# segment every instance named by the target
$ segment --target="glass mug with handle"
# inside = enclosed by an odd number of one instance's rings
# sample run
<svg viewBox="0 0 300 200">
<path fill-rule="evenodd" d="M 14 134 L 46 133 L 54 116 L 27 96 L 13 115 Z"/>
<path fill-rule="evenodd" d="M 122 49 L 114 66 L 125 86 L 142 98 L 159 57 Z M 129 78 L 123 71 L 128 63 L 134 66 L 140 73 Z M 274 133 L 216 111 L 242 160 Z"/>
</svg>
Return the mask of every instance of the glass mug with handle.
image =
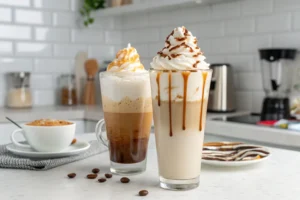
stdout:
<svg viewBox="0 0 300 200">
<path fill-rule="evenodd" d="M 148 142 L 152 123 L 152 102 L 149 75 L 148 71 L 136 73 L 114 73 L 108 71 L 100 73 L 100 80 L 104 118 L 97 123 L 95 132 L 96 132 L 97 139 L 109 148 L 110 160 L 111 161 L 110 168 L 112 173 L 127 175 L 138 174 L 146 170 L 146 158 L 148 146 Z M 105 136 L 104 125 L 106 129 L 106 134 Z"/>
</svg>

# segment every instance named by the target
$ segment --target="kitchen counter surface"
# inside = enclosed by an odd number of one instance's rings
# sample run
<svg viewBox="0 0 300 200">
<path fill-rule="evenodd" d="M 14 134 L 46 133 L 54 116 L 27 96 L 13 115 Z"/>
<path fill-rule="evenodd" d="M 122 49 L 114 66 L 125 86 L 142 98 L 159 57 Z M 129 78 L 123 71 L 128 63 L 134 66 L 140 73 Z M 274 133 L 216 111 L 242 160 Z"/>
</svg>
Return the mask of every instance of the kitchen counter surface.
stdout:
<svg viewBox="0 0 300 200">
<path fill-rule="evenodd" d="M 249 114 L 249 111 L 237 111 L 239 112 L 227 113 L 208 113 L 206 123 L 206 133 L 212 133 L 217 135 L 254 141 L 264 144 L 271 144 L 276 147 L 280 147 L 290 149 L 300 150 L 300 132 L 259 126 L 255 125 L 250 125 L 219 120 L 214 120 L 216 118 L 224 119 L 231 116 L 235 116 Z M 95 122 L 103 118 L 103 113 L 102 108 L 99 104 L 98 106 L 58 106 L 36 107 L 29 109 L 16 109 L 0 108 L 0 123 L 10 123 L 4 118 L 7 116 L 20 123 L 42 118 L 53 118 L 75 120 L 85 120 Z"/>
<path fill-rule="evenodd" d="M 54 106 L 36 107 L 28 109 L 20 109 L 0 108 L 0 123 L 5 123 L 9 122 L 4 118 L 7 116 L 19 122 L 29 121 L 41 118 L 48 118 L 71 119 L 78 119 L 93 120 L 97 121 L 103 118 L 103 113 L 101 105 L 93 106 L 86 106 L 83 105 L 79 106 Z M 222 114 L 214 113 L 208 113 L 207 116 L 208 119 L 215 117 L 229 116 L 238 115 L 242 114 L 249 113 L 248 111 L 237 111 L 239 112 L 227 113 L 220 113 Z"/>
<path fill-rule="evenodd" d="M 119 182 L 120 176 L 115 176 L 104 183 L 99 183 L 95 180 L 89 180 L 84 177 L 92 170 L 90 169 L 97 167 L 101 169 L 100 177 L 109 171 L 109 158 L 107 152 L 76 162 L 59 167 L 46 171 L 33 171 L 9 169 L 0 169 L 0 189 L 1 199 L 10 200 L 30 200 L 34 199 L 49 200 L 61 199 L 66 200 L 76 200 L 89 199 L 87 200 L 111 199 L 115 200 L 122 199 L 148 199 L 159 200 L 193 199 L 197 200 L 201 199 L 218 200 L 251 200 L 255 199 L 274 200 L 293 200 L 298 199 L 300 192 L 299 182 L 300 178 L 300 156 L 299 152 L 274 148 L 269 148 L 272 154 L 268 160 L 260 164 L 241 168 L 224 168 L 212 167 L 203 165 L 201 170 L 200 187 L 194 190 L 179 192 L 163 190 L 159 188 L 158 175 L 154 137 L 151 136 L 149 147 L 147 170 L 144 174 L 129 177 L 132 181 L 128 184 L 122 184 Z M 228 138 L 205 135 L 205 141 L 213 141 L 228 140 Z M 80 139 L 89 141 L 95 139 L 94 134 L 80 135 Z M 141 197 L 137 196 L 138 191 L 144 189 L 148 190 L 150 194 L 146 197 Z M 72 179 L 67 178 L 67 173 L 75 172 L 77 174 L 76 178 Z"/>
</svg>

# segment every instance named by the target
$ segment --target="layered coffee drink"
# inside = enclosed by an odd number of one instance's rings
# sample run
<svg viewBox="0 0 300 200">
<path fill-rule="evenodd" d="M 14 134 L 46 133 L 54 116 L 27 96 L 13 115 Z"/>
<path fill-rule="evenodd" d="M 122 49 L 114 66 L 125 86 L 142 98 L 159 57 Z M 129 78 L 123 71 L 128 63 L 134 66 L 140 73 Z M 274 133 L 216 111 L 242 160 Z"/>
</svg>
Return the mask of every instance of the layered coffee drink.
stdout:
<svg viewBox="0 0 300 200">
<path fill-rule="evenodd" d="M 106 72 L 100 74 L 100 80 L 102 99 L 102 103 L 110 154 L 111 166 L 111 171 L 120 174 L 129 174 L 138 173 L 144 171 L 146 166 L 146 159 L 149 137 L 152 121 L 152 104 L 149 74 L 144 68 L 139 59 L 139 56 L 135 48 L 128 46 L 128 47 L 119 51 L 114 61 L 109 64 Z"/>
<path fill-rule="evenodd" d="M 209 64 L 206 63 L 203 53 L 197 45 L 197 39 L 184 27 L 178 27 L 172 31 L 165 41 L 165 47 L 155 56 L 151 65 L 150 77 L 151 81 L 152 96 L 156 142 L 161 187 L 175 190 L 196 188 L 198 186 L 201 164 L 201 158 L 208 99 L 212 72 L 209 68 Z"/>
</svg>

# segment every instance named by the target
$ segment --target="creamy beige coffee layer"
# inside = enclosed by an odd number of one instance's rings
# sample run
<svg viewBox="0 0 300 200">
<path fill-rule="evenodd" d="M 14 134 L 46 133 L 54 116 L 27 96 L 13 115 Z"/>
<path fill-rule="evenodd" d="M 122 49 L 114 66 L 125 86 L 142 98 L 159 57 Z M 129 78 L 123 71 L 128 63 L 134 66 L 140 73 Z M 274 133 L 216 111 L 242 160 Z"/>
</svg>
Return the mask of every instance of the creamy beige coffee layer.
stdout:
<svg viewBox="0 0 300 200">
<path fill-rule="evenodd" d="M 102 100 L 103 110 L 104 112 L 121 113 L 135 113 L 152 112 L 152 100 L 149 96 L 149 98 L 140 97 L 134 100 L 128 97 L 124 97 L 121 101 L 116 102 L 105 96 L 102 96 Z"/>
<path fill-rule="evenodd" d="M 188 102 L 186 104 L 186 113 L 185 124 L 183 121 L 183 106 L 184 106 L 183 102 L 177 102 L 173 101 L 171 104 L 171 115 L 169 109 L 169 102 L 165 101 L 161 101 L 160 106 L 158 106 L 158 100 L 153 100 L 156 146 L 158 153 L 159 172 L 162 177 L 167 179 L 184 180 L 198 177 L 200 173 L 201 163 L 201 156 L 204 134 L 204 127 L 200 130 L 200 123 L 204 126 L 206 119 L 207 100 L 202 101 Z M 201 107 L 202 103 L 205 111 L 200 114 Z M 169 134 L 170 126 L 173 134 L 171 138 Z M 171 120 L 171 127 L 170 124 L 170 116 Z"/>
</svg>

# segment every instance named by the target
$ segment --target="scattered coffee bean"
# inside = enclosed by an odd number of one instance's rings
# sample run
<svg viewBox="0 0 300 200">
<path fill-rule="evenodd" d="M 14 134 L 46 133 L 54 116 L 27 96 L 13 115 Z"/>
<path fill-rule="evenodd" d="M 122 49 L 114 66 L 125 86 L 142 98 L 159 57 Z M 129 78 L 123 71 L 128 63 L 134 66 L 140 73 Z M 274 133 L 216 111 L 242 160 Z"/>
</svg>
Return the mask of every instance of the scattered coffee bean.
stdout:
<svg viewBox="0 0 300 200">
<path fill-rule="evenodd" d="M 77 140 L 75 139 L 77 138 L 74 138 L 71 143 L 71 144 L 75 144 Z"/>
<path fill-rule="evenodd" d="M 105 177 L 108 178 L 112 178 L 112 174 L 105 174 Z"/>
<path fill-rule="evenodd" d="M 139 196 L 144 196 L 148 195 L 148 191 L 146 190 L 142 190 L 140 191 L 139 192 Z"/>
<path fill-rule="evenodd" d="M 98 183 L 99 181 L 101 183 L 106 181 L 106 179 L 105 178 L 102 178 L 98 179 Z"/>
<path fill-rule="evenodd" d="M 100 169 L 96 168 L 95 168 L 91 170 L 93 171 L 92 172 L 95 174 L 99 173 Z"/>
<path fill-rule="evenodd" d="M 130 179 L 126 177 L 123 177 L 119 180 L 123 183 L 129 183 L 130 181 Z"/>
<path fill-rule="evenodd" d="M 97 174 L 88 174 L 87 177 L 89 179 L 95 179 L 97 176 Z"/>
<path fill-rule="evenodd" d="M 69 179 L 70 178 L 72 178 L 76 177 L 76 173 L 72 173 L 68 174 Z"/>
</svg>

